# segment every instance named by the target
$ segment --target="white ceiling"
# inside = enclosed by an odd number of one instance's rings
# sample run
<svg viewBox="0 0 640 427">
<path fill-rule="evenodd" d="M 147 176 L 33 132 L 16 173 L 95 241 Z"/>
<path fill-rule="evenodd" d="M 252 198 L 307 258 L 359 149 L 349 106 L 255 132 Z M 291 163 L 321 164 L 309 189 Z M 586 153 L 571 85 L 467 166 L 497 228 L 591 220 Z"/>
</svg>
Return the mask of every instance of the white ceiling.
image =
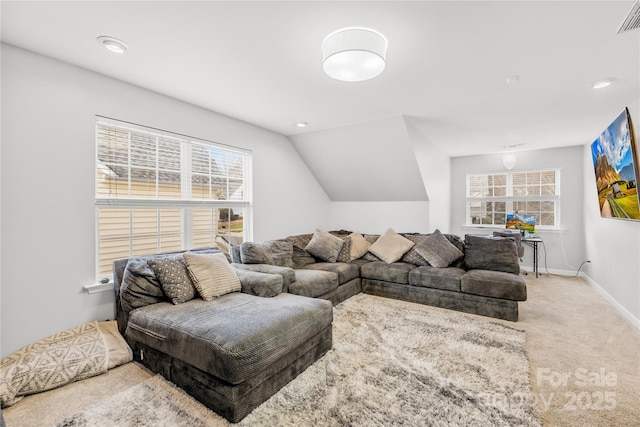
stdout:
<svg viewBox="0 0 640 427">
<path fill-rule="evenodd" d="M 389 2 L 373 1 L 335 2 L 322 1 L 196 2 L 143 1 L 139 2 L 21 2 L 1 1 L 1 41 L 59 59 L 287 135 L 332 129 L 403 115 L 419 119 L 430 139 L 451 156 L 500 152 L 503 145 L 524 144 L 522 150 L 591 143 L 626 106 L 640 99 L 640 29 L 616 34 L 634 1 L 435 1 Z M 345 26 L 369 26 L 383 33 L 389 40 L 386 69 L 382 75 L 364 83 L 335 82 L 323 74 L 321 66 L 321 42 L 328 33 Z M 129 50 L 121 56 L 105 51 L 95 39 L 102 35 L 117 37 L 129 44 Z M 606 77 L 616 77 L 616 84 L 601 90 L 591 89 L 591 82 Z M 518 83 L 507 84 L 507 76 L 519 75 Z M 309 122 L 307 129 L 295 128 L 297 121 Z"/>
</svg>

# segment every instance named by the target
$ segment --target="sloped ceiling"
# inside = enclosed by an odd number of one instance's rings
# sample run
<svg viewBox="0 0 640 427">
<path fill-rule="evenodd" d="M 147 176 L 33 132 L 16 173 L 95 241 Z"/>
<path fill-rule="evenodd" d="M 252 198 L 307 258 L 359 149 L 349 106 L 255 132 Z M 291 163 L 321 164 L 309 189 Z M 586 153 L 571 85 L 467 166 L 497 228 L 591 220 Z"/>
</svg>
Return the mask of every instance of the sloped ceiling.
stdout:
<svg viewBox="0 0 640 427">
<path fill-rule="evenodd" d="M 291 142 L 332 201 L 427 201 L 428 197 L 417 162 L 413 145 L 407 133 L 406 123 L 401 115 L 394 117 L 333 129 L 291 136 Z"/>
</svg>

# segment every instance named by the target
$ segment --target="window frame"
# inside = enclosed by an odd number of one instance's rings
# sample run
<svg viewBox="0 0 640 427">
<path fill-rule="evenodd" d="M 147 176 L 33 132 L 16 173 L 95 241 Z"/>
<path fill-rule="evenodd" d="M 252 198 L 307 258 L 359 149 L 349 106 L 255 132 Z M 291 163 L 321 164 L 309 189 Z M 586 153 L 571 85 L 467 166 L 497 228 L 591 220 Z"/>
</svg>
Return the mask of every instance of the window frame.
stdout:
<svg viewBox="0 0 640 427">
<path fill-rule="evenodd" d="M 555 167 L 553 168 L 541 168 L 521 170 L 498 171 L 471 173 L 467 173 L 465 180 L 466 185 L 465 194 L 465 227 L 474 228 L 504 228 L 506 224 L 506 214 L 515 212 L 514 208 L 514 203 L 519 202 L 554 202 L 554 225 L 542 225 L 538 219 L 536 222 L 535 230 L 561 230 L 561 168 Z M 514 196 L 514 185 L 513 178 L 514 174 L 542 173 L 550 171 L 553 171 L 555 180 L 554 184 L 555 194 L 549 195 Z M 472 223 L 471 209 L 471 202 L 479 202 L 483 203 L 492 202 L 505 202 L 505 224 L 495 224 L 495 217 L 492 219 L 493 223 L 477 224 Z M 500 175 L 506 175 L 505 194 L 498 196 L 472 196 L 471 193 L 470 183 L 472 178 L 481 176 L 485 177 Z"/>
<path fill-rule="evenodd" d="M 211 215 L 220 215 L 220 209 L 231 209 L 242 212 L 242 241 L 250 241 L 252 237 L 252 151 L 220 143 L 102 116 L 96 115 L 94 135 L 95 185 L 95 265 L 96 277 L 110 277 L 111 273 L 105 274 L 101 264 L 101 244 L 108 240 L 100 237 L 100 214 L 107 209 L 129 209 L 129 257 L 136 256 L 132 242 L 136 236 L 133 230 L 133 210 L 155 209 L 158 215 L 158 232 L 148 234 L 155 236 L 158 248 L 161 248 L 161 238 L 166 235 L 161 232 L 161 209 L 178 209 L 180 214 L 180 251 L 193 248 L 194 237 L 197 233 L 194 223 L 194 209 L 212 209 Z M 132 192 L 132 180 L 129 173 L 132 169 L 131 144 L 131 134 L 136 132 L 157 137 L 178 140 L 180 148 L 180 172 L 179 196 L 161 196 L 159 172 L 160 159 L 157 155 L 159 139 L 156 139 L 156 159 L 155 197 L 137 197 Z M 221 153 L 225 156 L 240 156 L 242 163 L 242 177 L 237 179 L 226 171 L 226 195 L 230 194 L 229 185 L 231 181 L 241 182 L 242 199 L 238 200 L 211 199 L 213 184 L 209 185 L 209 198 L 195 198 L 192 189 L 192 178 L 198 173 L 192 171 L 192 165 L 196 160 L 192 148 L 195 144 Z M 127 194 L 119 196 L 104 196 L 99 189 L 99 173 L 105 171 L 105 166 L 100 159 L 99 144 L 99 130 L 101 126 L 115 127 L 129 134 L 127 168 Z M 208 175 L 210 181 L 222 178 L 211 169 Z M 212 237 L 213 243 L 220 234 L 216 233 Z M 233 223 L 228 218 L 228 226 Z M 127 229 L 123 222 L 122 228 Z"/>
</svg>

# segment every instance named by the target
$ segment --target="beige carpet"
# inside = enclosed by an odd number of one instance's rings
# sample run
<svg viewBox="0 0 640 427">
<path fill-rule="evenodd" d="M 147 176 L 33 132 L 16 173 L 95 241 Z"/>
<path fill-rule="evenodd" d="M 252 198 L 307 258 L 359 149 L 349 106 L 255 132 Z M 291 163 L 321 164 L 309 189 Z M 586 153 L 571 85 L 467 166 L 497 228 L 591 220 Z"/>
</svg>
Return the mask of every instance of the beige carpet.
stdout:
<svg viewBox="0 0 640 427">
<path fill-rule="evenodd" d="M 582 279 L 565 279 L 545 275 L 538 279 L 527 277 L 529 300 L 521 305 L 520 322 L 507 324 L 527 331 L 527 349 L 530 360 L 530 380 L 537 408 L 544 425 L 635 426 L 640 418 L 640 333 L 623 318 Z M 3 412 L 9 427 L 52 425 L 92 404 L 148 379 L 151 375 L 138 365 L 131 363 L 115 369 L 102 376 L 82 381 L 59 389 L 28 397 Z M 472 316 L 490 322 L 495 319 Z"/>
</svg>

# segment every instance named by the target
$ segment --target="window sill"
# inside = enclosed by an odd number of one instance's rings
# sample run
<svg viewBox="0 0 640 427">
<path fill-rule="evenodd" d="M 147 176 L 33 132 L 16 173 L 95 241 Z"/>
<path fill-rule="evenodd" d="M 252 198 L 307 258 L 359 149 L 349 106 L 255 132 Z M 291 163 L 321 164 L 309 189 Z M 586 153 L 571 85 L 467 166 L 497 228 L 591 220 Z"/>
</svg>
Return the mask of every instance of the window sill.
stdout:
<svg viewBox="0 0 640 427">
<path fill-rule="evenodd" d="M 465 225 L 467 224 L 461 226 L 462 229 L 471 229 L 476 230 L 480 229 L 495 230 L 502 230 L 506 228 L 504 226 L 488 225 Z M 565 228 L 543 228 L 535 227 L 535 234 L 542 233 L 563 233 L 568 230 Z"/>
<path fill-rule="evenodd" d="M 83 288 L 87 293 L 92 294 L 101 292 L 114 291 L 114 285 L 113 281 L 110 281 L 106 283 L 100 283 L 100 282 L 88 285 L 83 286 Z"/>
</svg>

